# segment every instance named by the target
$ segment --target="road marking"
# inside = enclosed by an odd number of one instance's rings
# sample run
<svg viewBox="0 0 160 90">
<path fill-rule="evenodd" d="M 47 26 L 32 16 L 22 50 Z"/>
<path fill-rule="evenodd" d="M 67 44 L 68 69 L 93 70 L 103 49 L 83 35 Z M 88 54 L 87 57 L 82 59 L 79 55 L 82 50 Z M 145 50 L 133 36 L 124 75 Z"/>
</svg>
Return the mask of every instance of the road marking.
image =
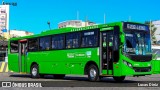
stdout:
<svg viewBox="0 0 160 90">
<path fill-rule="evenodd" d="M 5 72 L 8 72 L 8 64 L 7 64 Z"/>
<path fill-rule="evenodd" d="M 4 72 L 3 71 L 5 65 L 5 62 L 2 62 L 2 64 L 0 68 L 0 72 Z"/>
<path fill-rule="evenodd" d="M 14 71 L 10 71 L 8 67 L 8 63 L 6 62 L 0 62 L 0 73 L 4 73 L 5 71 L 5 73 L 9 72 L 13 72 Z"/>
</svg>

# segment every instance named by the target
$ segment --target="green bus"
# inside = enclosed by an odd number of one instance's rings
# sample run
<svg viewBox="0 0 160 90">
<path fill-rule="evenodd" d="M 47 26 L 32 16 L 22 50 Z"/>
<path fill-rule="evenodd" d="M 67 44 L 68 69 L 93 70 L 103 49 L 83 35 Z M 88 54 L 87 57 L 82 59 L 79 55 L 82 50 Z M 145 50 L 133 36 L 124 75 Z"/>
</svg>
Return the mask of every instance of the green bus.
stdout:
<svg viewBox="0 0 160 90">
<path fill-rule="evenodd" d="M 45 75 L 54 75 L 54 78 L 63 78 L 66 74 L 79 75 L 88 75 L 88 79 L 91 81 L 97 81 L 101 79 L 99 78 L 106 77 L 113 77 L 115 81 L 123 81 L 126 76 L 137 76 L 152 75 L 152 70 L 151 59 L 152 61 L 151 46 L 150 31 L 148 26 L 144 24 L 133 22 L 115 22 L 115 23 L 95 25 L 79 28 L 73 28 L 71 27 L 45 31 L 40 34 L 10 39 L 8 45 L 8 62 L 9 70 L 16 72 L 23 73 L 30 73 L 32 78 L 37 78 L 42 77 Z"/>
</svg>

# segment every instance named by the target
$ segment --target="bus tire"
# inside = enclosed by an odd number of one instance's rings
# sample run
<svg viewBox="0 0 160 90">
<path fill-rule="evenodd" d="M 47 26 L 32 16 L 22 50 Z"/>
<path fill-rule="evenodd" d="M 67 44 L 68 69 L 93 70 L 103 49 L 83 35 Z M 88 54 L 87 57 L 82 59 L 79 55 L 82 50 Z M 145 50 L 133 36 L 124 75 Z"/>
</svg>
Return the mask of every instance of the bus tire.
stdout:
<svg viewBox="0 0 160 90">
<path fill-rule="evenodd" d="M 63 79 L 65 76 L 65 74 L 55 74 L 53 75 L 55 79 Z"/>
<path fill-rule="evenodd" d="M 88 73 L 87 71 L 89 81 L 99 81 L 100 80 L 99 76 L 99 72 L 97 66 L 96 66 L 93 64 L 92 64 L 88 67 L 88 71 L 87 69 Z"/>
<path fill-rule="evenodd" d="M 37 64 L 35 64 L 31 66 L 31 77 L 34 78 L 39 78 L 40 77 L 39 72 L 39 68 Z"/>
<path fill-rule="evenodd" d="M 125 78 L 125 76 L 121 76 L 119 77 L 115 76 L 113 77 L 116 82 L 122 82 Z"/>
</svg>

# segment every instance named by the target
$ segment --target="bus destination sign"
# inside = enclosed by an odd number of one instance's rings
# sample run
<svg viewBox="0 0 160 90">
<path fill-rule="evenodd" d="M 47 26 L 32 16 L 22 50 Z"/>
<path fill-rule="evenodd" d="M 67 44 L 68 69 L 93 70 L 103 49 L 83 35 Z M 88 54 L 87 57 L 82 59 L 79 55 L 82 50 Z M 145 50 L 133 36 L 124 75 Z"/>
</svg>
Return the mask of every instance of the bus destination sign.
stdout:
<svg viewBox="0 0 160 90">
<path fill-rule="evenodd" d="M 125 30 L 138 30 L 149 31 L 149 27 L 146 25 L 141 24 L 129 23 L 124 23 L 123 26 Z"/>
</svg>

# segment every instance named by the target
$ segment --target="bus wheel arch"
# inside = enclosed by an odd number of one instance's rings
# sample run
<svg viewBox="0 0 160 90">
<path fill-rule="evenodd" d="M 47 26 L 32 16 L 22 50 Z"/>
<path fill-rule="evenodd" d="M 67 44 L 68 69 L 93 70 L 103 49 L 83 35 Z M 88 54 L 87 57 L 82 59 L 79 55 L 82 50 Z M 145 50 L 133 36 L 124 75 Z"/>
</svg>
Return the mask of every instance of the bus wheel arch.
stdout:
<svg viewBox="0 0 160 90">
<path fill-rule="evenodd" d="M 35 62 L 33 62 L 30 67 L 30 73 L 32 78 L 39 78 L 40 77 L 39 70 L 39 65 Z"/>
<path fill-rule="evenodd" d="M 93 61 L 89 61 L 85 64 L 84 73 L 86 76 L 87 74 L 87 69 L 88 69 L 90 65 L 94 65 L 98 68 L 97 64 Z"/>
<path fill-rule="evenodd" d="M 99 81 L 99 70 L 97 65 L 94 61 L 90 61 L 86 63 L 84 71 L 85 75 L 87 74 L 88 75 L 88 79 L 91 81 Z"/>
</svg>

